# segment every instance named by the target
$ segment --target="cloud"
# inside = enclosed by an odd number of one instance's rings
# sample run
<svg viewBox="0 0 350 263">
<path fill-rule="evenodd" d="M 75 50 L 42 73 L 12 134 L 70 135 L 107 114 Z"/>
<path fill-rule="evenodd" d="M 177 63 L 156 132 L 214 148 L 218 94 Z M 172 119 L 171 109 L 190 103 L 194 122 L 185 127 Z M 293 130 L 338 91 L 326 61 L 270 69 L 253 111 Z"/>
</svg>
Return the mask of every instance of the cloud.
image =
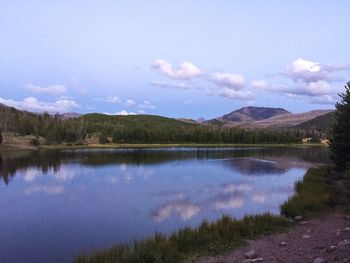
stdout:
<svg viewBox="0 0 350 263">
<path fill-rule="evenodd" d="M 124 109 L 125 110 L 119 111 L 121 112 L 117 112 L 113 115 L 120 115 L 124 116 L 129 115 L 136 115 L 136 113 L 134 112 L 129 112 Z"/>
<path fill-rule="evenodd" d="M 316 97 L 310 99 L 310 102 L 313 104 L 320 104 L 333 105 L 335 104 L 337 100 L 332 97 L 333 96 L 327 95 L 324 95 Z"/>
<path fill-rule="evenodd" d="M 124 104 L 126 105 L 124 106 L 130 107 L 135 105 L 137 103 L 135 101 L 131 99 L 127 99 Z"/>
<path fill-rule="evenodd" d="M 190 86 L 185 83 L 181 82 L 180 83 L 164 82 L 154 82 L 150 83 L 154 86 L 157 86 L 162 88 L 166 88 L 181 89 L 190 89 Z"/>
<path fill-rule="evenodd" d="M 244 90 L 236 90 L 228 88 L 225 87 L 220 93 L 221 96 L 226 98 L 233 99 L 238 99 L 249 100 L 254 98 L 254 94 L 250 91 Z"/>
<path fill-rule="evenodd" d="M 146 100 L 143 100 L 145 101 L 141 104 L 139 104 L 139 107 L 142 108 L 154 109 L 156 108 L 150 101 Z"/>
<path fill-rule="evenodd" d="M 119 97 L 115 96 L 108 96 L 105 101 L 111 103 L 121 103 L 122 101 Z"/>
<path fill-rule="evenodd" d="M 189 79 L 201 76 L 203 73 L 199 68 L 190 62 L 186 61 L 182 62 L 179 68 L 174 68 L 171 63 L 170 63 L 163 59 L 158 59 L 153 62 L 152 68 L 156 69 L 170 78 L 177 79 Z"/>
<path fill-rule="evenodd" d="M 231 73 L 227 73 L 217 72 L 210 75 L 210 80 L 216 84 L 217 85 L 222 87 L 226 87 L 232 89 L 241 89 L 244 87 L 245 81 L 243 75 Z"/>
<path fill-rule="evenodd" d="M 46 87 L 42 87 L 37 85 L 32 84 L 29 84 L 25 85 L 25 88 L 31 91 L 36 94 L 45 94 L 54 95 L 58 95 L 66 93 L 66 87 L 63 85 L 58 84 L 54 85 L 51 85 Z"/>
<path fill-rule="evenodd" d="M 266 81 L 264 80 L 254 80 L 253 82 L 252 80 L 251 86 L 250 84 L 251 88 L 258 90 L 263 90 L 267 89 L 268 86 Z"/>
<path fill-rule="evenodd" d="M 0 97 L 0 103 L 17 108 L 23 110 L 25 110 L 37 112 L 47 112 L 52 113 L 61 112 L 66 112 L 74 108 L 80 108 L 81 106 L 74 101 L 73 100 L 65 99 L 61 99 L 54 102 L 49 102 L 39 101 L 37 98 L 33 97 L 28 97 L 22 100 L 23 101 L 19 101 L 8 99 L 4 99 Z"/>
<path fill-rule="evenodd" d="M 348 68 L 347 66 L 339 65 L 333 65 L 323 64 L 316 62 L 307 60 L 300 58 L 293 61 L 288 65 L 287 65 L 283 74 L 295 82 L 297 81 L 301 81 L 306 83 L 322 81 L 331 81 L 340 80 L 332 73 L 339 71 L 344 70 Z"/>
</svg>

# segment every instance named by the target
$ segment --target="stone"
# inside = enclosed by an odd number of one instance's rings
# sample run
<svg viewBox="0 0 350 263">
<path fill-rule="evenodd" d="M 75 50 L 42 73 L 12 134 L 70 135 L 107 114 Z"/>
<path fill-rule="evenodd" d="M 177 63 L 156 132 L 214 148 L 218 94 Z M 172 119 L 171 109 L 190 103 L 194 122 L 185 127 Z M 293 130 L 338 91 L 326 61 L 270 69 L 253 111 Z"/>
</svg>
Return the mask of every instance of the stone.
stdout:
<svg viewBox="0 0 350 263">
<path fill-rule="evenodd" d="M 309 239 L 310 237 L 310 235 L 303 235 L 302 238 L 305 239 Z"/>
<path fill-rule="evenodd" d="M 350 231 L 350 227 L 346 227 L 345 226 L 344 231 Z"/>
<path fill-rule="evenodd" d="M 333 252 L 338 249 L 338 246 L 334 245 L 331 245 L 328 250 L 329 252 Z"/>
<path fill-rule="evenodd" d="M 350 245 L 350 241 L 346 239 L 342 241 L 341 240 L 338 244 L 338 248 L 339 247 L 349 246 Z"/>
<path fill-rule="evenodd" d="M 255 258 L 257 255 L 255 250 L 253 249 L 245 253 L 245 257 L 249 259 Z"/>
<path fill-rule="evenodd" d="M 312 262 L 315 263 L 325 263 L 326 261 L 326 260 L 320 257 L 318 257 Z"/>
<path fill-rule="evenodd" d="M 247 259 L 242 262 L 244 263 L 250 263 L 263 262 L 263 258 L 255 258 L 253 259 Z"/>
<path fill-rule="evenodd" d="M 303 217 L 299 215 L 300 216 L 295 216 L 294 219 L 296 221 L 300 221 L 304 218 Z"/>
<path fill-rule="evenodd" d="M 285 242 L 281 242 L 279 245 L 283 247 L 287 246 L 288 244 Z"/>
</svg>

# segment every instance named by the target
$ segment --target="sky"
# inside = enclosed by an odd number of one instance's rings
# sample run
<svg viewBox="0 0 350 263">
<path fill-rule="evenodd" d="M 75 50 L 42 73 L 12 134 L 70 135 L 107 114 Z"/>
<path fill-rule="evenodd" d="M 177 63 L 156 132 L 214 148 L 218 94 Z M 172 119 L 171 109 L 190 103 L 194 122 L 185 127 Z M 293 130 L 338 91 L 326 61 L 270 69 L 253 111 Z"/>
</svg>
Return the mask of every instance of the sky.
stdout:
<svg viewBox="0 0 350 263">
<path fill-rule="evenodd" d="M 208 1 L 204 0 L 148 1 L 84 1 L 72 0 L 33 1 L 0 0 L 0 103 L 35 112 L 77 112 L 82 113 L 97 112 L 109 114 L 149 114 L 196 119 L 200 117 L 207 119 L 217 117 L 242 107 L 251 106 L 281 107 L 295 113 L 318 109 L 332 109 L 350 76 L 350 24 L 348 16 L 350 9 L 350 1 L 345 0 L 321 1 L 272 1 L 240 1 L 228 0 Z"/>
</svg>

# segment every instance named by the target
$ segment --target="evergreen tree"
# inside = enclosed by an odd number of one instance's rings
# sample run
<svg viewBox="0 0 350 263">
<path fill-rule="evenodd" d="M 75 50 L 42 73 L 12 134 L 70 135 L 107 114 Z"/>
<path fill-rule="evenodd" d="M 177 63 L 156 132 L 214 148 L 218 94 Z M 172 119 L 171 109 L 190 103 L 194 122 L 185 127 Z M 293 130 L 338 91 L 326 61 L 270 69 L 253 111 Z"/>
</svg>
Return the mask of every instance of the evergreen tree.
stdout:
<svg viewBox="0 0 350 263">
<path fill-rule="evenodd" d="M 350 80 L 345 86 L 345 92 L 339 95 L 341 98 L 341 102 L 336 104 L 336 113 L 335 111 L 336 118 L 336 122 L 334 126 L 330 144 L 331 154 L 332 159 L 336 166 L 338 170 L 342 171 L 350 169 Z"/>
<path fill-rule="evenodd" d="M 0 145 L 2 143 L 3 139 L 2 132 L 0 130 Z"/>
<path fill-rule="evenodd" d="M 105 144 L 108 143 L 108 137 L 106 133 L 105 132 L 101 132 L 99 137 L 99 141 L 101 144 Z"/>
</svg>

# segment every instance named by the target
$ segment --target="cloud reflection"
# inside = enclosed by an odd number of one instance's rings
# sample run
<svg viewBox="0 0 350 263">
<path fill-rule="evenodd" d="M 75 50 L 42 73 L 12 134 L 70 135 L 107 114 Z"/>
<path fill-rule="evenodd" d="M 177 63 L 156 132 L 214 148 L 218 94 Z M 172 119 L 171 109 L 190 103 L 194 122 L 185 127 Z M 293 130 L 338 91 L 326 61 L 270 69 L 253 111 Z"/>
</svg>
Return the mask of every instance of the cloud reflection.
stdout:
<svg viewBox="0 0 350 263">
<path fill-rule="evenodd" d="M 25 190 L 24 193 L 24 194 L 28 195 L 41 192 L 49 194 L 61 194 L 64 190 L 63 186 L 54 184 L 52 185 L 33 185 Z"/>
<path fill-rule="evenodd" d="M 157 210 L 152 213 L 152 216 L 155 222 L 161 222 L 167 219 L 172 215 L 174 214 L 180 216 L 182 220 L 186 220 L 190 219 L 196 215 L 201 211 L 201 207 L 188 201 L 183 200 L 179 200 L 171 202 L 170 202 L 164 205 Z"/>
</svg>

